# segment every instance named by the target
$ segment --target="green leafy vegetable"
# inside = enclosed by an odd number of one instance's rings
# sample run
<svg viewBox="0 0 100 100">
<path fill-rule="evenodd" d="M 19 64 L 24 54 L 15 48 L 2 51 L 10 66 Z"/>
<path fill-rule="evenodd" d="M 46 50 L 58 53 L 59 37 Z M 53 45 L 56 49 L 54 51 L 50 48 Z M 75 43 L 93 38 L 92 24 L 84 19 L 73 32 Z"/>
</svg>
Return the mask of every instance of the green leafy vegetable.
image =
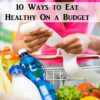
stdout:
<svg viewBox="0 0 100 100">
<path fill-rule="evenodd" d="M 80 100 L 83 96 L 83 94 L 77 90 L 77 88 L 75 84 L 73 87 L 67 86 L 69 85 L 65 85 L 63 86 L 62 86 L 58 89 L 56 93 L 57 99 L 58 100 Z"/>
<path fill-rule="evenodd" d="M 13 60 L 13 61 L 9 59 L 8 60 L 2 59 L 3 67 L 6 72 L 8 72 L 11 67 L 15 65 L 19 65 L 20 63 L 20 61 L 18 60 Z"/>
</svg>

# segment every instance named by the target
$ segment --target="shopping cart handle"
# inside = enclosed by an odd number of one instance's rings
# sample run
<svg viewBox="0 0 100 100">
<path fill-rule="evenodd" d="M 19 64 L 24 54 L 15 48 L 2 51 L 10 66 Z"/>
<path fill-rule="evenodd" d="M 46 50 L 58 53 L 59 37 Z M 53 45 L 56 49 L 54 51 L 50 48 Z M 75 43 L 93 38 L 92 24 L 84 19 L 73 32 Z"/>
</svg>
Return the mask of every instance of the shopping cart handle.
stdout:
<svg viewBox="0 0 100 100">
<path fill-rule="evenodd" d="M 36 57 L 40 60 L 61 60 L 63 58 L 62 55 L 34 55 L 32 56 Z M 77 56 L 77 59 L 99 59 L 100 57 L 100 53 L 90 53 L 88 54 L 81 54 Z"/>
</svg>

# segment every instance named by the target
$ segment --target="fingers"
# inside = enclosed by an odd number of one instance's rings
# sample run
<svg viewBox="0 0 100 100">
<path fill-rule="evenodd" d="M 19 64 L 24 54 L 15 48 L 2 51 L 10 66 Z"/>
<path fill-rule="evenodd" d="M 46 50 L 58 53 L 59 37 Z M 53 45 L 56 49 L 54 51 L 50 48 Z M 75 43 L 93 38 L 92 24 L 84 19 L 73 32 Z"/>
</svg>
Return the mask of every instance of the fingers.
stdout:
<svg viewBox="0 0 100 100">
<path fill-rule="evenodd" d="M 30 47 L 32 48 L 28 47 L 27 50 L 29 53 L 30 53 L 38 51 L 40 48 L 41 47 L 42 47 L 44 43 L 41 44 L 36 46 Z"/>
<path fill-rule="evenodd" d="M 27 42 L 27 47 L 32 48 L 34 46 L 40 45 L 41 43 L 45 43 L 47 41 L 48 37 L 42 37 L 41 39 L 37 39 L 28 43 Z"/>
<path fill-rule="evenodd" d="M 41 39 L 43 37 L 50 37 L 52 34 L 52 30 L 44 29 L 39 29 L 37 30 L 32 32 L 26 35 L 24 35 L 24 42 L 27 42 L 25 43 L 30 42 L 37 39 Z M 40 31 L 41 30 L 43 31 Z M 35 34 L 35 32 L 36 32 L 36 33 Z"/>
<path fill-rule="evenodd" d="M 63 48 L 68 46 L 72 44 L 77 41 L 79 40 L 77 38 L 73 38 L 70 36 L 65 38 L 64 39 L 61 43 L 60 43 L 55 46 L 57 48 Z"/>
<path fill-rule="evenodd" d="M 34 51 L 38 51 L 44 44 L 47 40 L 48 39 L 48 35 L 47 37 L 42 37 L 41 39 L 37 39 L 28 43 L 25 43 L 26 47 L 28 51 L 28 52 L 32 53 Z"/>
<path fill-rule="evenodd" d="M 65 52 L 75 54 L 81 54 L 83 51 L 82 45 L 80 39 L 76 36 L 78 35 L 69 35 L 71 36 L 67 36 L 67 37 L 63 39 L 63 41 L 55 46 L 56 48 L 60 48 L 64 50 Z"/>
<path fill-rule="evenodd" d="M 69 49 L 71 50 L 64 50 L 68 53 L 77 54 L 81 54 L 82 52 L 82 47 L 78 47 L 80 48 Z"/>
<path fill-rule="evenodd" d="M 49 34 L 53 31 L 49 29 L 39 28 L 27 34 L 24 35 L 29 36 L 38 35 L 40 33 L 44 33 L 42 32 Z"/>
<path fill-rule="evenodd" d="M 80 42 L 78 41 L 76 42 L 64 47 L 63 49 L 67 50 L 65 51 L 70 50 L 76 48 L 80 48 L 82 46 Z"/>
<path fill-rule="evenodd" d="M 26 42 L 27 43 L 40 38 L 45 37 L 50 37 L 52 33 L 48 34 L 47 32 L 43 33 L 43 31 L 41 34 L 32 36 L 25 36 L 24 38 L 24 42 Z"/>
<path fill-rule="evenodd" d="M 52 30 L 48 29 L 47 29 L 40 28 L 28 34 L 24 35 L 24 44 L 26 48 L 29 52 L 31 52 L 39 50 L 39 47 L 40 49 L 43 45 L 52 34 Z"/>
</svg>

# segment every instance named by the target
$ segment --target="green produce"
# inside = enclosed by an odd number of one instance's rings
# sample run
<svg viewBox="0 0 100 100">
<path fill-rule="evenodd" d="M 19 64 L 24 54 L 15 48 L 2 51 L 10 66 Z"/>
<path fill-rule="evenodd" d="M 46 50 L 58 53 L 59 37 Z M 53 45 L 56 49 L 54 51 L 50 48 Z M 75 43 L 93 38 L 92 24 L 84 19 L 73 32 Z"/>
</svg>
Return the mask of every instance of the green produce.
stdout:
<svg viewBox="0 0 100 100">
<path fill-rule="evenodd" d="M 75 84 L 73 87 L 67 85 L 63 85 L 65 86 L 62 86 L 58 89 L 56 93 L 57 99 L 58 100 L 80 100 L 83 96 L 83 94 L 77 90 L 77 88 Z"/>
<path fill-rule="evenodd" d="M 7 77 L 5 71 L 3 69 L 1 57 L 0 55 L 0 79 L 1 79 L 0 83 L 1 81 L 0 86 L 0 90 L 1 88 L 0 92 L 4 92 L 2 91 L 9 93 L 14 93 L 13 87 L 12 87 L 11 83 Z"/>
<path fill-rule="evenodd" d="M 2 59 L 3 67 L 6 73 L 7 72 L 8 72 L 11 67 L 15 65 L 19 65 L 20 63 L 20 61 L 18 60 L 13 60 L 7 59 L 9 60 Z"/>
</svg>

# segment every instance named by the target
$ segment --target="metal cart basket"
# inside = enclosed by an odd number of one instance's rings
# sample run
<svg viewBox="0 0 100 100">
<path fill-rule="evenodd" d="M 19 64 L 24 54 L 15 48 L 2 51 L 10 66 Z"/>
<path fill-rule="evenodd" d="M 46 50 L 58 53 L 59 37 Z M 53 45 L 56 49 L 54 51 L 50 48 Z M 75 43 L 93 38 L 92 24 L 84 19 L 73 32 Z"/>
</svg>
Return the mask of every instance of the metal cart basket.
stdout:
<svg viewBox="0 0 100 100">
<path fill-rule="evenodd" d="M 55 67 L 57 68 L 53 67 L 48 67 L 50 68 L 45 68 L 46 72 L 46 79 L 50 82 L 56 87 L 56 86 L 58 83 L 60 87 L 61 86 L 65 84 L 66 85 L 70 85 L 71 86 L 75 85 L 79 85 L 80 83 L 88 81 L 89 80 L 76 80 L 71 77 L 70 77 L 67 75 L 66 74 L 63 68 L 64 67 Z M 56 55 L 36 55 L 36 56 L 39 60 L 43 60 L 50 59 L 48 60 L 62 59 L 62 56 L 60 55 L 58 55 L 58 51 Z M 77 58 L 80 59 L 99 59 L 100 58 L 100 54 L 98 53 L 94 53 L 96 54 L 83 54 L 78 56 Z M 88 66 L 86 67 L 82 67 L 83 69 L 91 71 L 96 71 L 100 72 L 100 67 L 98 66 L 96 66 L 92 67 L 94 66 L 90 67 L 92 66 Z M 51 74 L 52 76 L 53 77 L 48 77 L 48 74 Z M 95 85 L 98 85 L 100 83 L 96 83 L 94 82 Z M 56 77 L 56 73 L 58 73 L 58 77 Z M 55 88 L 58 89 L 58 88 L 59 87 Z"/>
</svg>

